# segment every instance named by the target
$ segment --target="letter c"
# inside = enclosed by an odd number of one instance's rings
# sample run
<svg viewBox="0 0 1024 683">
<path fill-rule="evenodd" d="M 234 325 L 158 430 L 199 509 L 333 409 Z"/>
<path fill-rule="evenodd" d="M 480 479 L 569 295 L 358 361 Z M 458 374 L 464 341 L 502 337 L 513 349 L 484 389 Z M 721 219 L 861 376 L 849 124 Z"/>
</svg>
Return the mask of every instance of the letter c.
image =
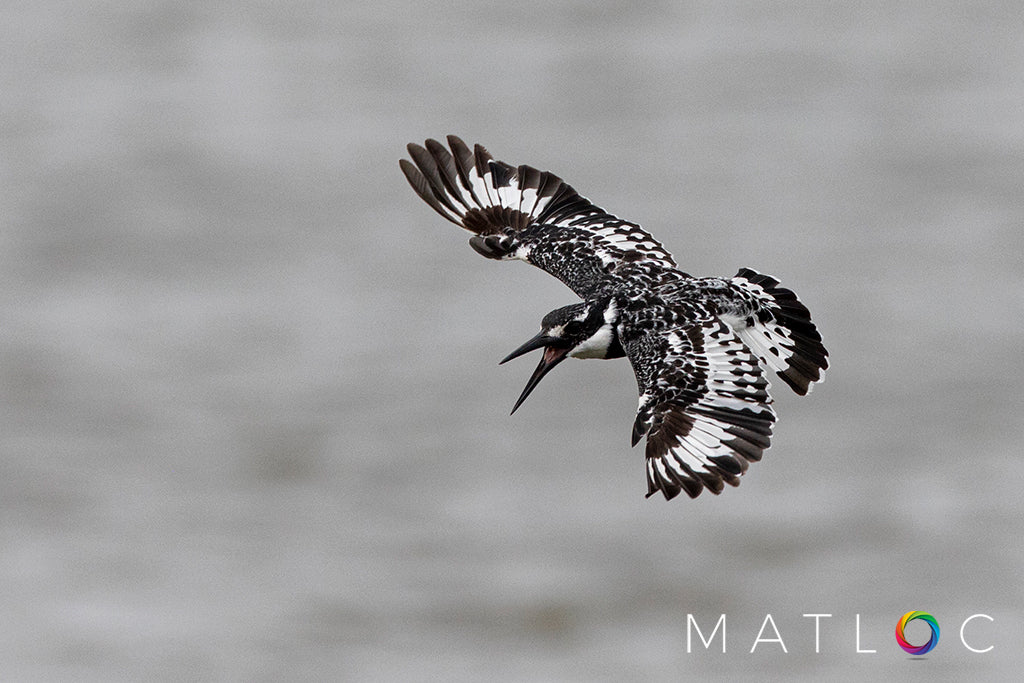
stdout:
<svg viewBox="0 0 1024 683">
<path fill-rule="evenodd" d="M 967 624 L 972 620 L 980 617 L 986 619 L 991 622 L 995 619 L 987 614 L 975 614 L 965 619 L 960 628 L 960 637 L 961 641 L 966 648 L 972 652 L 977 653 L 985 653 L 993 649 L 995 645 L 991 645 L 984 649 L 977 649 L 969 646 L 964 636 L 964 631 Z"/>
</svg>

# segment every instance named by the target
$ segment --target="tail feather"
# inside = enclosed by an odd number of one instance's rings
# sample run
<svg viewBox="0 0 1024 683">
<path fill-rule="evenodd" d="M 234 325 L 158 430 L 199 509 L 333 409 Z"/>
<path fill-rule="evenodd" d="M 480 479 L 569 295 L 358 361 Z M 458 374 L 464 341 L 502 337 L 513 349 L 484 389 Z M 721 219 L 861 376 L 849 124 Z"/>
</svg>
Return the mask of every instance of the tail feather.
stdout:
<svg viewBox="0 0 1024 683">
<path fill-rule="evenodd" d="M 740 338 L 759 358 L 764 365 L 772 370 L 799 395 L 806 395 L 812 388 L 814 383 L 823 381 L 825 371 L 828 367 L 828 353 L 807 309 L 791 290 L 779 286 L 779 280 L 744 267 L 730 282 L 740 293 L 736 305 L 728 309 L 722 317 L 733 329 Z"/>
</svg>

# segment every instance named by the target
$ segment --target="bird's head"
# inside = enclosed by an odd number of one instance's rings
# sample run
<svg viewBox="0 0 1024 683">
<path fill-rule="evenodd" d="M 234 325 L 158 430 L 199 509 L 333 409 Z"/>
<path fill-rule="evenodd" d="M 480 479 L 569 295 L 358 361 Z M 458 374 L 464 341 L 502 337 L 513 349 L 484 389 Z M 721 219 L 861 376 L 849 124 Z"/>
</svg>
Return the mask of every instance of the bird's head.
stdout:
<svg viewBox="0 0 1024 683">
<path fill-rule="evenodd" d="M 544 352 L 538 365 L 512 410 L 513 414 L 549 371 L 568 356 L 579 358 L 616 358 L 624 355 L 615 330 L 617 319 L 617 309 L 613 300 L 606 298 L 601 300 L 577 303 L 554 310 L 543 318 L 540 332 L 511 353 L 499 363 L 502 364 L 535 349 L 543 348 Z"/>
</svg>

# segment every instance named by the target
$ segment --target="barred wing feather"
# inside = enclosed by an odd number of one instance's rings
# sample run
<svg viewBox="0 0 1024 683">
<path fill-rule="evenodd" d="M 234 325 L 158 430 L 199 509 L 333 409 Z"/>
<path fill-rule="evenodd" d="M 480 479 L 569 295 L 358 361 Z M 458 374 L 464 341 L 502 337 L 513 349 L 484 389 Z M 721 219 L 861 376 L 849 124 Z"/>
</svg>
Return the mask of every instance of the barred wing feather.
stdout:
<svg viewBox="0 0 1024 683">
<path fill-rule="evenodd" d="M 640 402 L 633 433 L 633 445 L 646 435 L 646 461 L 649 496 L 659 491 L 669 500 L 684 490 L 692 499 L 706 488 L 717 495 L 727 483 L 735 487 L 750 463 L 760 460 L 763 451 L 769 447 L 775 415 L 768 392 L 769 386 L 757 359 L 724 322 L 709 315 L 688 326 L 650 335 L 625 347 L 636 372 L 641 391 Z"/>
<path fill-rule="evenodd" d="M 617 272 L 642 267 L 655 270 L 674 270 L 675 262 L 662 245 L 638 225 L 618 218 L 595 205 L 554 174 L 524 165 L 516 167 L 493 159 L 484 147 L 477 145 L 471 150 L 459 137 L 447 136 L 448 148 L 436 140 L 427 140 L 423 146 L 409 144 L 408 150 L 411 160 L 400 159 L 401 169 L 416 193 L 442 217 L 474 233 L 470 243 L 476 251 L 490 258 L 524 260 L 552 274 L 584 297 L 606 282 L 621 277 Z"/>
</svg>

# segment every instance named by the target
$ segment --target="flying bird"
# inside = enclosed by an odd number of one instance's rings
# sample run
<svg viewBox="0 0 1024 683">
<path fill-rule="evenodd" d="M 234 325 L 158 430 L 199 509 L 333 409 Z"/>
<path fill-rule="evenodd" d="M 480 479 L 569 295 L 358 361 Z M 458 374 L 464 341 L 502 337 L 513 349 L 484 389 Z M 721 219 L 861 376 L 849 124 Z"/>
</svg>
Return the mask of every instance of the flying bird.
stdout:
<svg viewBox="0 0 1024 683">
<path fill-rule="evenodd" d="M 544 349 L 539 362 L 513 409 L 513 413 L 551 369 L 568 357 L 610 359 L 627 357 L 635 371 L 640 397 L 632 432 L 633 446 L 646 437 L 647 497 L 660 491 L 669 500 L 683 491 L 695 499 L 705 488 L 718 495 L 726 484 L 737 486 L 749 463 L 759 461 L 769 445 L 775 418 L 767 375 L 772 372 L 799 395 L 806 395 L 828 367 L 827 352 L 806 307 L 774 278 L 743 267 L 733 278 L 696 278 L 680 270 L 664 246 L 638 225 L 605 212 L 552 173 L 496 161 L 480 144 L 471 149 L 456 136 L 447 136 L 448 148 L 434 139 L 407 147 L 411 160 L 401 159 L 400 168 L 416 193 L 441 216 L 471 232 L 470 247 L 488 259 L 525 261 L 546 271 L 567 285 L 582 300 L 550 312 L 541 321 L 541 331 L 503 359 L 501 364 L 534 350 Z"/>
</svg>

